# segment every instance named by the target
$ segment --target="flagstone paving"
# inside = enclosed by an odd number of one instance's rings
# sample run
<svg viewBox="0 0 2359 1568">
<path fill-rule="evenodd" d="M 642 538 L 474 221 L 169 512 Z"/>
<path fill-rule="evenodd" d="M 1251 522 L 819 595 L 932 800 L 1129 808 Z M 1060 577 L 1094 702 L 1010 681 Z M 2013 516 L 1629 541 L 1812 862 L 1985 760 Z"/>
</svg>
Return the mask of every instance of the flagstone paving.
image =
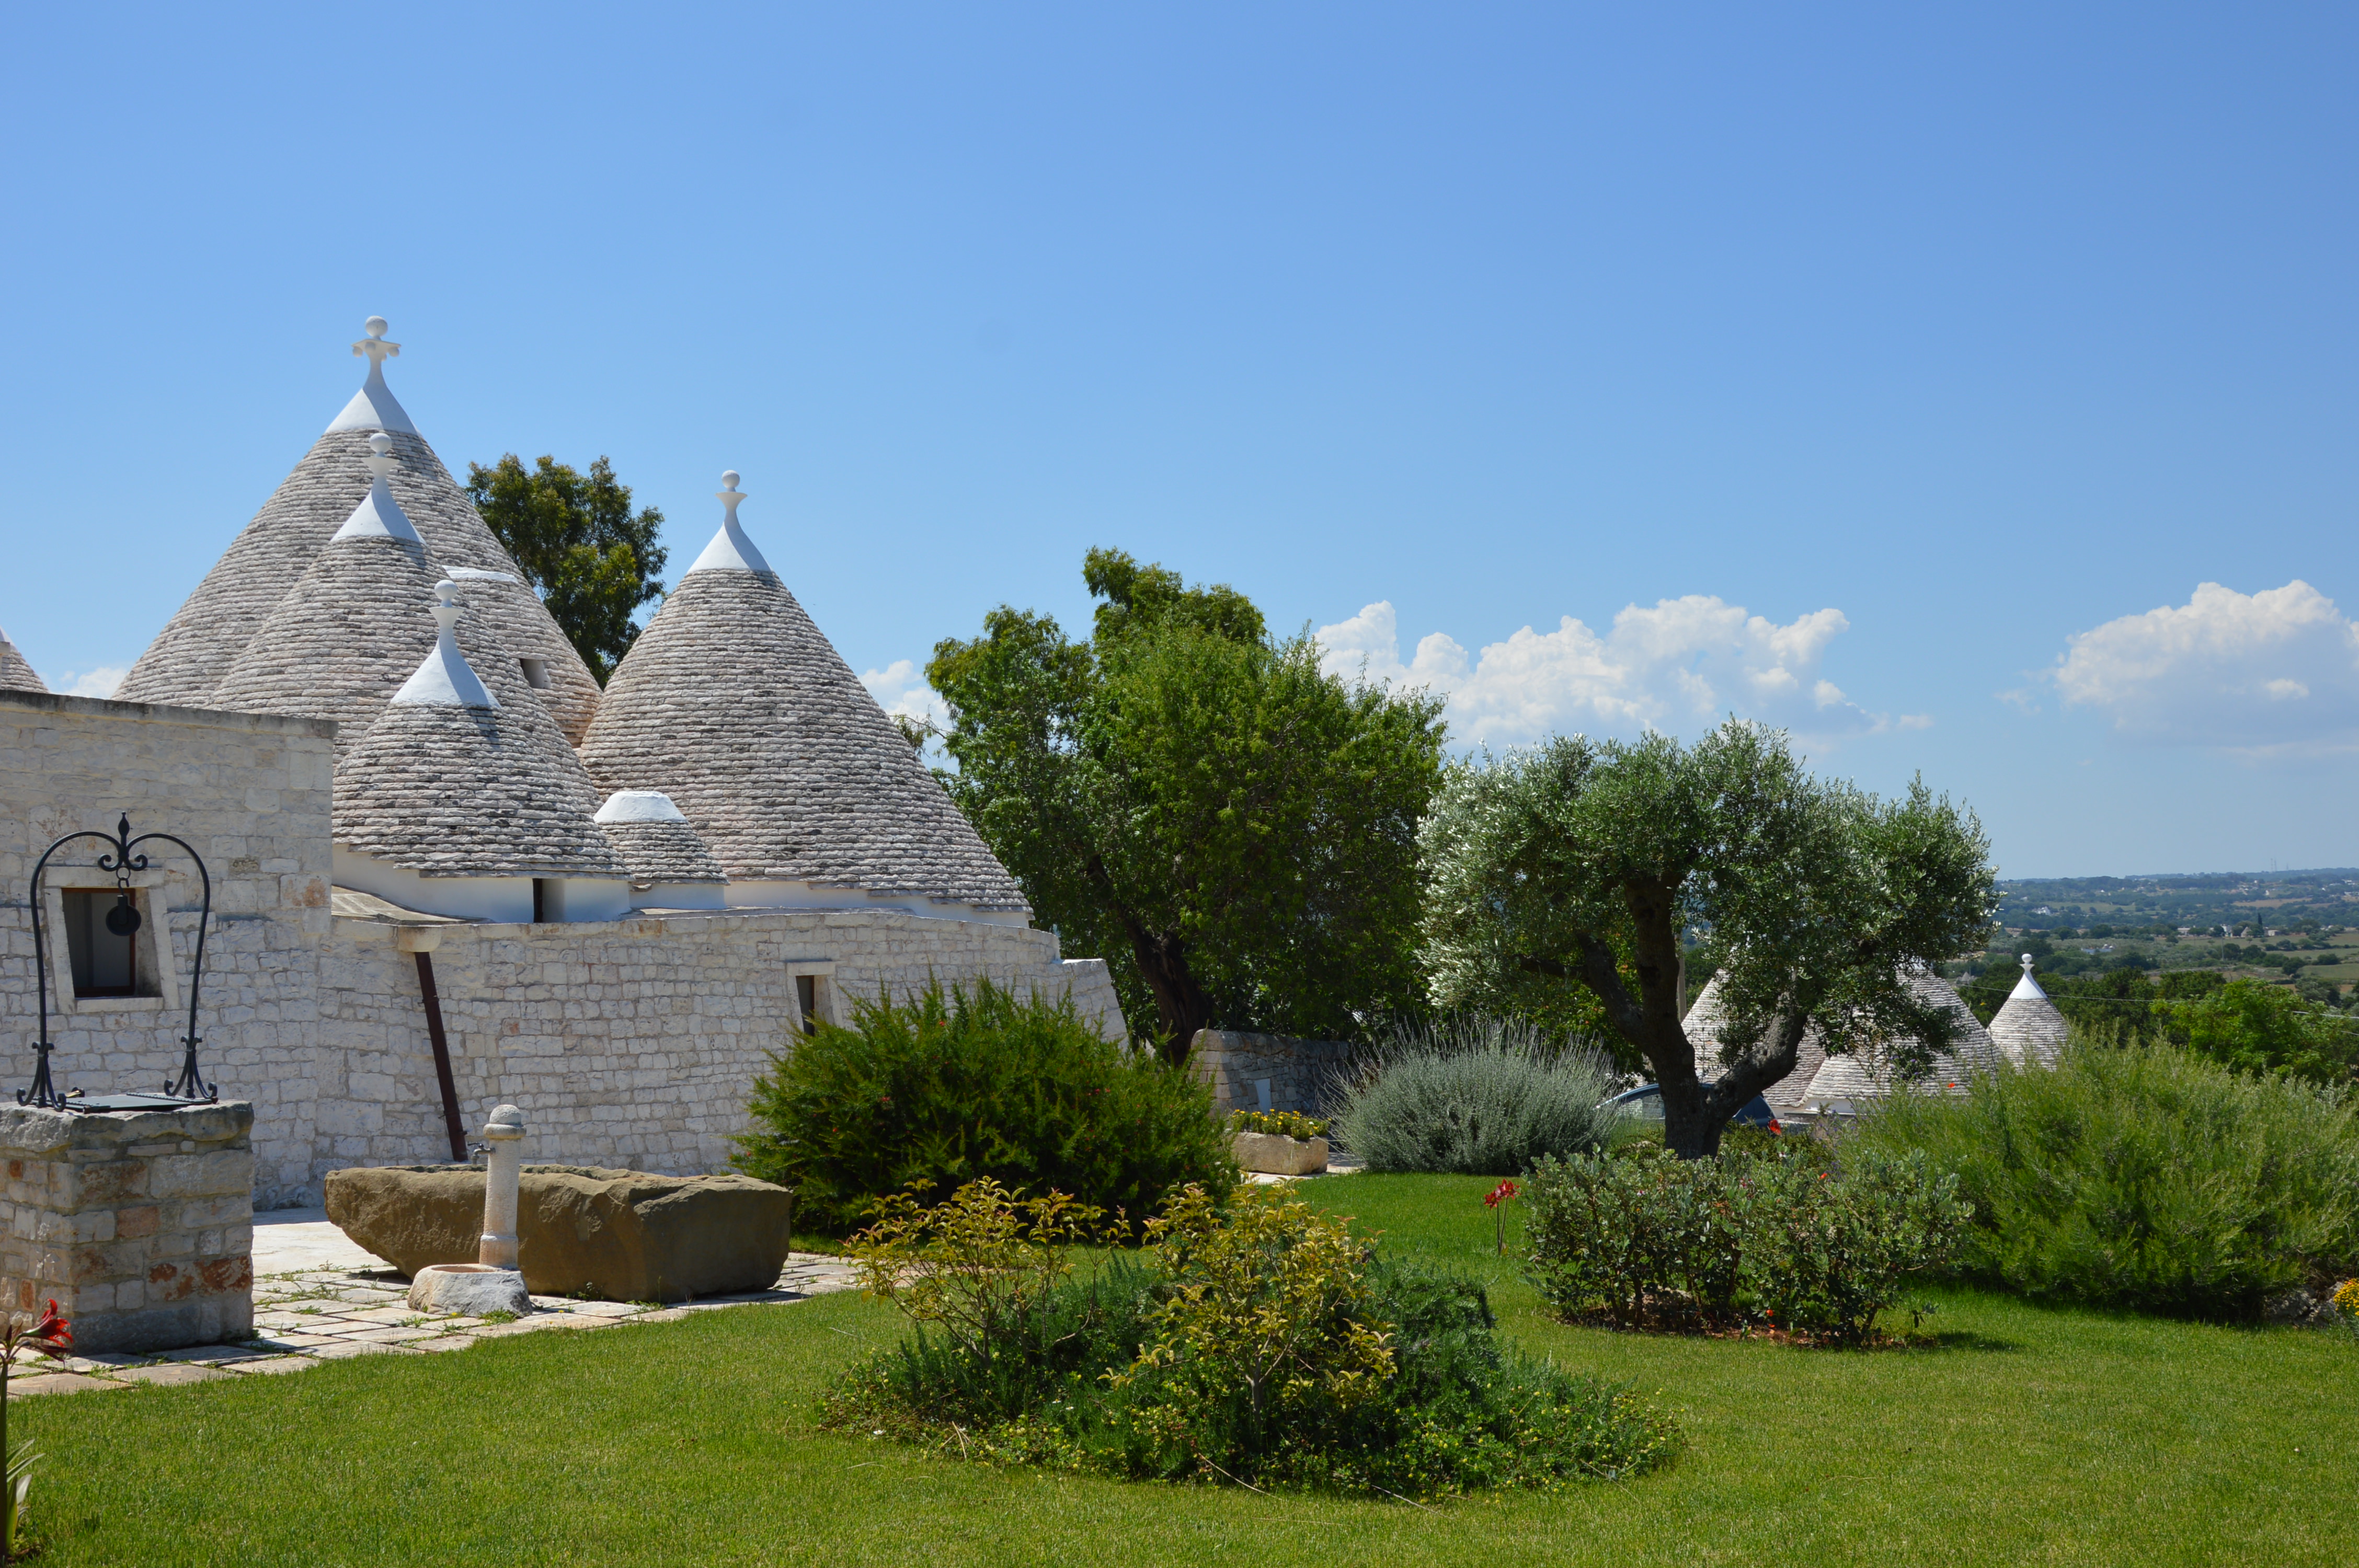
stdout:
<svg viewBox="0 0 2359 1568">
<path fill-rule="evenodd" d="M 840 1257 L 791 1253 L 773 1289 L 667 1306 L 534 1295 L 530 1313 L 509 1321 L 418 1313 L 407 1307 L 407 1279 L 371 1258 L 372 1267 L 332 1266 L 259 1275 L 255 1283 L 255 1337 L 241 1344 L 198 1346 L 152 1354 L 44 1357 L 27 1354 L 8 1384 L 10 1397 L 117 1390 L 139 1384 L 173 1385 L 299 1370 L 329 1361 L 364 1355 L 419 1355 L 464 1349 L 481 1340 L 549 1330 L 590 1330 L 677 1322 L 695 1313 L 754 1304 L 788 1304 L 857 1286 L 850 1265 Z M 258 1244 L 256 1263 L 266 1263 L 268 1251 Z"/>
</svg>

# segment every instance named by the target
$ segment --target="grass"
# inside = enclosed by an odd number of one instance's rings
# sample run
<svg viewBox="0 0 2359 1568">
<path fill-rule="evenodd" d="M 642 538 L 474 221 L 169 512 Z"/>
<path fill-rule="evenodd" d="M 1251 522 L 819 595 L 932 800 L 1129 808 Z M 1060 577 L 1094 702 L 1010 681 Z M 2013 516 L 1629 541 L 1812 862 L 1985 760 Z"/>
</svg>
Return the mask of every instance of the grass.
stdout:
<svg viewBox="0 0 2359 1568">
<path fill-rule="evenodd" d="M 42 1564 L 304 1564 L 1169 1563 L 2347 1563 L 2357 1554 L 2359 1344 L 2319 1333 L 2230 1328 L 2034 1306 L 1981 1292 L 1940 1292 L 1931 1348 L 1843 1354 L 1572 1329 L 1551 1323 L 1495 1251 L 1484 1178 L 1356 1176 L 1306 1184 L 1306 1195 L 1387 1232 L 1386 1245 L 1459 1265 L 1486 1280 L 1508 1330 L 1533 1348 L 1636 1384 L 1678 1413 L 1691 1447 L 1665 1475 L 1549 1500 L 1509 1496 L 1438 1508 L 1085 1480 L 927 1459 L 883 1443 L 816 1433 L 809 1411 L 823 1381 L 860 1349 L 900 1332 L 891 1310 L 853 1297 L 703 1314 L 672 1325 L 519 1336 L 447 1356 L 364 1357 L 289 1376 L 24 1401 L 11 1427 L 47 1453 L 31 1498 Z"/>
</svg>

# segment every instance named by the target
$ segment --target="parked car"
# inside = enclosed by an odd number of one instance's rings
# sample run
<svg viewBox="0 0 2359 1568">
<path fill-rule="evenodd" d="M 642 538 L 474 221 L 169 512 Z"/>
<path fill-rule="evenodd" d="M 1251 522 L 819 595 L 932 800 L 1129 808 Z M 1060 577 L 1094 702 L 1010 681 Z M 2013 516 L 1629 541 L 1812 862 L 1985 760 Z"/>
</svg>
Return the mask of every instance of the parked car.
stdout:
<svg viewBox="0 0 2359 1568">
<path fill-rule="evenodd" d="M 1601 1108 L 1611 1109 L 1643 1120 L 1658 1123 L 1665 1119 L 1658 1084 L 1649 1083 L 1621 1093 L 1602 1103 Z M 1731 1125 L 1758 1128 L 1773 1131 L 1783 1130 L 1765 1098 L 1757 1094 L 1731 1118 Z"/>
</svg>

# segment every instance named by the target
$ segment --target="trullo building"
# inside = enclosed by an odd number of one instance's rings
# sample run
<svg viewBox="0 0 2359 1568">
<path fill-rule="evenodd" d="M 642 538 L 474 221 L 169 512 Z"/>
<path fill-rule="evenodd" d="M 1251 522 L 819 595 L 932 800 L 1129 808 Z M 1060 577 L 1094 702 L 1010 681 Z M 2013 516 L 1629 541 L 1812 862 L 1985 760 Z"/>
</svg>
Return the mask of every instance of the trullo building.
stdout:
<svg viewBox="0 0 2359 1568">
<path fill-rule="evenodd" d="M 814 1017 L 844 1017 L 850 998 L 978 977 L 1071 995 L 1113 1037 L 1124 1027 L 1103 962 L 1062 959 L 1055 935 L 1033 928 L 1022 894 L 803 609 L 741 518 L 737 474 L 724 475 L 717 529 L 603 691 L 397 398 L 384 368 L 401 351 L 375 317 L 353 351 L 368 362 L 364 383 L 148 646 L 113 701 L 50 695 L 4 638 L 0 654 L 0 992 L 18 1046 L 31 1044 L 35 982 L 27 889 L 35 858 L 60 834 L 132 821 L 186 836 L 208 859 L 214 911 L 202 979 L 204 1065 L 223 1095 L 255 1101 L 257 1204 L 313 1202 L 329 1169 L 450 1158 L 451 1132 L 504 1101 L 526 1110 L 539 1158 L 692 1173 L 725 1164 L 754 1076 Z M 91 864 L 53 862 L 44 900 L 55 1073 L 89 1092 L 150 1087 L 176 1051 L 199 899 L 194 868 L 164 857 L 125 892 Z M 125 896 L 151 916 L 112 954 L 88 901 Z"/>
</svg>

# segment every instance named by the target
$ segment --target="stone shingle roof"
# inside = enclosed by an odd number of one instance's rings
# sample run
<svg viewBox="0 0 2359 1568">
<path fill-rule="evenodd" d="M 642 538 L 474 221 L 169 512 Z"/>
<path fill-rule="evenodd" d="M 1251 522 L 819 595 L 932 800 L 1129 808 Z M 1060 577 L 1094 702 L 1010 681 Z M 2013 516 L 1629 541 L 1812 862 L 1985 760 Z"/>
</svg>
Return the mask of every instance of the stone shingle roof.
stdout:
<svg viewBox="0 0 2359 1568">
<path fill-rule="evenodd" d="M 218 683 L 211 705 L 236 711 L 281 713 L 332 719 L 338 723 L 337 757 L 347 755 L 436 643 L 436 628 L 425 612 L 440 574 L 419 546 L 385 535 L 342 538 L 324 547 L 268 615 Z M 547 743 L 565 748 L 565 741 L 490 622 L 474 606 L 478 592 L 466 592 L 456 636 L 470 662 L 503 705 L 538 709 Z"/>
<path fill-rule="evenodd" d="M 619 792 L 609 797 L 593 816 L 629 867 L 634 888 L 644 890 L 658 883 L 722 883 L 727 875 L 701 838 L 668 798 L 655 792 Z"/>
<path fill-rule="evenodd" d="M 123 700 L 209 706 L 223 676 L 280 600 L 370 489 L 368 428 L 354 425 L 322 434 L 136 662 L 117 695 Z M 520 579 L 510 583 L 474 582 L 471 598 L 516 655 L 544 660 L 550 686 L 543 697 L 571 741 L 585 735 L 599 697 L 596 681 L 534 592 L 521 584 L 519 570 L 422 437 L 410 430 L 392 429 L 392 452 L 401 460 L 389 486 L 440 569 L 471 568 Z"/>
<path fill-rule="evenodd" d="M 509 876 L 628 878 L 625 864 L 592 816 L 596 802 L 577 759 L 529 694 L 494 692 L 495 708 L 404 699 L 390 702 L 340 762 L 332 783 L 332 838 L 339 846 L 428 876 Z M 420 671 L 451 651 L 440 647 L 420 663 Z"/>
<path fill-rule="evenodd" d="M 732 879 L 793 881 L 1006 910 L 1027 908 L 1020 888 L 985 847 L 899 732 L 774 572 L 699 563 L 682 579 L 614 673 L 581 755 L 604 790 L 656 789 L 676 802 Z"/>
<path fill-rule="evenodd" d="M 2068 1022 L 2034 979 L 2027 963 L 2025 973 L 1990 1023 L 1989 1033 L 1999 1054 L 2018 1065 L 2055 1065 L 2071 1030 Z"/>
<path fill-rule="evenodd" d="M 1871 1098 L 1890 1092 L 1889 1055 L 1874 1051 L 1829 1057 L 1818 1029 L 1807 1028 L 1794 1070 L 1763 1093 L 1770 1106 L 1783 1108 L 1816 1105 L 1829 1099 Z M 1989 1035 L 1949 983 L 1926 971 L 1910 971 L 1907 979 L 1919 1000 L 1946 1008 L 1961 1020 L 1961 1038 L 1954 1053 L 1937 1054 L 1924 1083 L 1938 1086 L 1964 1082 L 1962 1068 L 1989 1065 L 1998 1055 Z M 1716 976 L 1698 997 L 1682 1025 L 1698 1050 L 1699 1065 L 1716 1058 L 1713 1045 L 1725 1021 Z"/>
<path fill-rule="evenodd" d="M 0 689 L 12 689 L 46 693 L 49 688 L 6 636 L 5 631 L 0 631 Z"/>
<path fill-rule="evenodd" d="M 543 749 L 520 731 L 512 709 L 405 704 L 389 706 L 339 766 L 334 778 L 333 838 L 337 845 L 427 876 L 516 876 L 626 879 L 627 868 L 600 828 L 573 803 Z"/>
<path fill-rule="evenodd" d="M 1696 1052 L 1699 1069 L 1717 1076 L 1719 1032 L 1726 1021 L 1716 975 L 1699 994 L 1683 1021 L 1683 1029 Z M 1796 1069 L 1764 1091 L 1765 1099 L 1775 1108 L 1799 1105 L 1812 1077 L 1827 1059 L 1819 1030 L 1808 1027 L 1799 1050 Z"/>
</svg>

